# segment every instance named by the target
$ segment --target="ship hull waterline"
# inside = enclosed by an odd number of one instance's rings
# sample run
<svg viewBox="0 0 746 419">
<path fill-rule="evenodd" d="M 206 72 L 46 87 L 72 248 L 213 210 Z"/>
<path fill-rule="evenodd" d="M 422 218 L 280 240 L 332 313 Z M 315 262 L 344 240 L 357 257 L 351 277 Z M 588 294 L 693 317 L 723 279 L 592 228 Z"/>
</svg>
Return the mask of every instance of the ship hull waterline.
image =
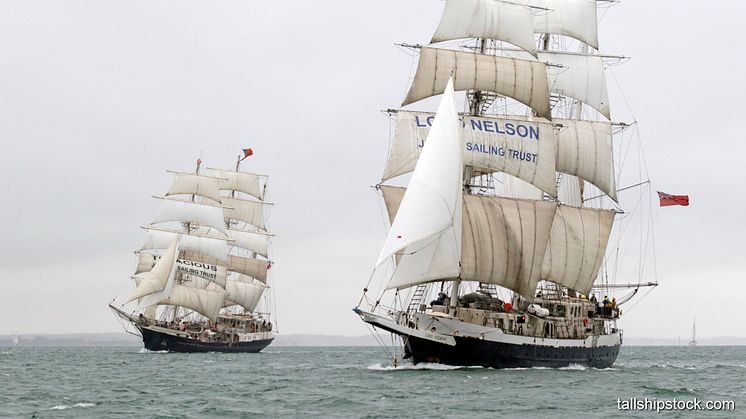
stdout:
<svg viewBox="0 0 746 419">
<path fill-rule="evenodd" d="M 214 352 L 237 353 L 258 353 L 268 346 L 275 338 L 253 340 L 253 341 L 229 343 L 223 342 L 206 342 L 195 339 L 178 336 L 141 326 L 136 325 L 141 334 L 145 349 L 153 351 L 164 351 L 184 353 L 201 353 Z"/>
<path fill-rule="evenodd" d="M 558 346 L 523 343 L 519 344 L 462 336 L 454 336 L 449 344 L 414 335 L 422 335 L 421 331 L 414 333 L 407 333 L 407 328 L 381 321 L 375 316 L 361 316 L 365 322 L 401 337 L 404 343 L 405 359 L 410 359 L 414 364 L 423 363 L 436 363 L 454 366 L 479 366 L 491 368 L 531 368 L 535 367 L 560 368 L 575 365 L 601 369 L 612 367 L 619 353 L 621 343 L 588 347 L 582 346 Z"/>
</svg>

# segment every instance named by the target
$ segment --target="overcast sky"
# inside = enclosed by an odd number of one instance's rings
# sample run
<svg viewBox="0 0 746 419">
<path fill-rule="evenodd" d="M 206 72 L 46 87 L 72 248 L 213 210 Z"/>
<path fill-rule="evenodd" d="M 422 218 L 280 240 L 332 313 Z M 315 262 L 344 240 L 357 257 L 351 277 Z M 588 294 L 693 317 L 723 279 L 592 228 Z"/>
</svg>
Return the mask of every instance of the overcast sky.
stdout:
<svg viewBox="0 0 746 419">
<path fill-rule="evenodd" d="M 416 61 L 395 47 L 394 42 L 427 43 L 437 23 L 444 3 L 435 0 L 319 1 L 139 0 L 5 0 L 0 3 L 0 218 L 4 221 L 0 255 L 0 333 L 112 332 L 122 330 L 106 306 L 113 297 L 129 292 L 135 259 L 132 253 L 145 240 L 144 226 L 158 213 L 157 202 L 149 196 L 164 193 L 172 179 L 164 170 L 192 170 L 198 156 L 209 166 L 231 167 L 240 148 L 252 147 L 255 153 L 242 168 L 270 174 L 271 228 L 276 234 L 272 273 L 280 332 L 361 335 L 367 330 L 351 309 L 357 302 L 385 236 L 378 197 L 369 187 L 380 179 L 388 145 L 389 119 L 378 110 L 399 106 Z M 609 9 L 600 23 L 601 52 L 633 57 L 608 76 L 614 120 L 637 120 L 654 189 L 691 196 L 691 207 L 655 208 L 657 273 L 661 285 L 623 317 L 622 326 L 629 337 L 688 337 L 693 317 L 697 317 L 699 337 L 746 336 L 741 302 L 746 291 L 745 147 L 742 127 L 746 79 L 742 42 L 746 37 L 745 3 L 733 2 L 627 1 Z"/>
</svg>

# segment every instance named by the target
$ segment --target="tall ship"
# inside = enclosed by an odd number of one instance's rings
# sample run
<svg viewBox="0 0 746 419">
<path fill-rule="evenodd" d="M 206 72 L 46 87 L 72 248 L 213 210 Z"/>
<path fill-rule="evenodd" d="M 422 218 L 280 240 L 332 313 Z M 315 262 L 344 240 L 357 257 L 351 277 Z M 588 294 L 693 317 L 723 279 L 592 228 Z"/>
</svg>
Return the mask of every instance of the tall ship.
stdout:
<svg viewBox="0 0 746 419">
<path fill-rule="evenodd" d="M 259 352 L 270 344 L 275 336 L 271 314 L 272 301 L 269 291 L 268 272 L 272 264 L 269 251 L 272 236 L 266 223 L 268 206 L 273 205 L 266 201 L 268 176 L 239 170 L 240 162 L 254 152 L 246 148 L 233 169 L 202 169 L 199 159 L 194 172 L 168 171 L 174 179 L 164 196 L 153 196 L 160 202 L 161 211 L 151 224 L 143 226 L 148 236 L 143 246 L 136 252 L 137 266 L 132 277 L 135 289 L 122 303 L 112 302 L 109 306 L 129 332 L 139 334 L 147 350 L 181 352 Z"/>
<path fill-rule="evenodd" d="M 651 230 L 643 225 L 653 201 L 645 170 L 636 168 L 631 176 L 622 176 L 614 159 L 629 156 L 630 136 L 637 136 L 635 124 L 612 121 L 606 85 L 606 67 L 623 63 L 625 57 L 600 54 L 597 31 L 598 11 L 613 4 L 591 0 L 446 0 L 442 16 L 429 45 L 400 44 L 418 56 L 416 71 L 401 108 L 387 110 L 394 127 L 382 180 L 377 186 L 387 210 L 388 233 L 372 274 L 354 311 L 375 332 L 391 332 L 393 351 L 387 351 L 397 365 L 401 356 L 415 363 L 428 362 L 459 366 L 512 367 L 561 367 L 575 364 L 603 369 L 615 363 L 623 338 L 617 323 L 624 305 L 646 287 L 658 285 L 643 260 L 650 250 Z M 434 105 L 441 94 L 437 112 L 414 110 L 409 105 Z M 630 266 L 619 262 L 621 253 L 641 257 Z M 626 247 L 624 236 L 641 240 L 639 247 Z M 630 201 L 633 212 L 624 212 L 623 202 Z"/>
</svg>

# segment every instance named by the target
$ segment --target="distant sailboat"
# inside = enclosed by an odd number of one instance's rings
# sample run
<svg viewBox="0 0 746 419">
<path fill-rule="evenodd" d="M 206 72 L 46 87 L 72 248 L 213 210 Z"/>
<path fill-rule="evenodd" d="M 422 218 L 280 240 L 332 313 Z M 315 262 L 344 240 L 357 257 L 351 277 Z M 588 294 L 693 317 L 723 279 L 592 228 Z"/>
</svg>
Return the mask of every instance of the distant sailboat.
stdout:
<svg viewBox="0 0 746 419">
<path fill-rule="evenodd" d="M 693 323 L 692 334 L 691 341 L 690 339 L 689 346 L 695 346 L 697 345 L 696 338 L 696 318 Z"/>
<path fill-rule="evenodd" d="M 17 334 L 15 334 L 13 338 L 13 344 L 14 346 L 18 346 L 19 342 L 19 335 Z"/>
</svg>

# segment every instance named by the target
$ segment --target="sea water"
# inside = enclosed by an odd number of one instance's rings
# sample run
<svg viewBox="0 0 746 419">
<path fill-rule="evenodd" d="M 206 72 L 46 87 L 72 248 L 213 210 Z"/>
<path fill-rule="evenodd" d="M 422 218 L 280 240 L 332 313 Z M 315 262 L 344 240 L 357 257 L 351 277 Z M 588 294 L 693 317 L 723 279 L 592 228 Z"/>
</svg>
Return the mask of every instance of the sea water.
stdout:
<svg viewBox="0 0 746 419">
<path fill-rule="evenodd" d="M 380 348 L 356 347 L 270 347 L 260 354 L 184 354 L 151 352 L 135 347 L 0 347 L 0 417 L 148 418 L 323 417 L 357 418 L 362 417 L 501 417 L 534 418 L 656 416 L 656 412 L 618 411 L 618 399 L 697 400 L 735 400 L 736 411 L 665 412 L 665 417 L 746 417 L 746 347 L 623 347 L 614 367 L 600 370 L 576 365 L 558 369 L 538 368 L 497 370 L 477 367 L 459 368 L 435 364 L 403 365 L 395 367 Z"/>
</svg>

